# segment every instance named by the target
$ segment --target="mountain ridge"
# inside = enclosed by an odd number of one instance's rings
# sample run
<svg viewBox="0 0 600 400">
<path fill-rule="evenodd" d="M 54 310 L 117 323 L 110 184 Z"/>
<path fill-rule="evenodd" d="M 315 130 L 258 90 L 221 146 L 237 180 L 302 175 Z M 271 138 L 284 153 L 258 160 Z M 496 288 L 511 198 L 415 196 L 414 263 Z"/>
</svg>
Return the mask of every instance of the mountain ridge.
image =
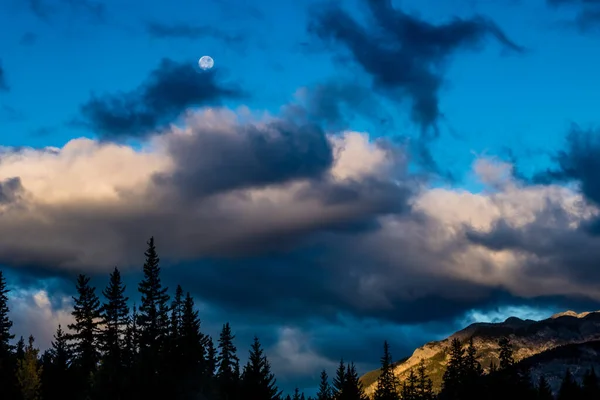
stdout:
<svg viewBox="0 0 600 400">
<path fill-rule="evenodd" d="M 502 322 L 477 322 L 470 325 L 442 340 L 427 343 L 413 351 L 412 355 L 395 364 L 394 371 L 401 383 L 412 368 L 416 367 L 420 361 L 424 358 L 427 371 L 433 382 L 434 390 L 439 391 L 448 356 L 447 351 L 453 338 L 457 338 L 463 343 L 472 338 L 477 351 L 478 358 L 484 370 L 488 372 L 491 362 L 498 363 L 498 340 L 502 337 L 507 336 L 513 345 L 515 361 L 519 362 L 544 352 L 566 345 L 573 345 L 600 340 L 600 311 L 577 313 L 570 310 L 555 314 L 548 318 L 537 321 L 529 319 L 524 320 L 517 317 L 510 317 Z M 379 369 L 369 372 L 361 377 L 366 393 L 371 397 L 375 389 Z"/>
</svg>

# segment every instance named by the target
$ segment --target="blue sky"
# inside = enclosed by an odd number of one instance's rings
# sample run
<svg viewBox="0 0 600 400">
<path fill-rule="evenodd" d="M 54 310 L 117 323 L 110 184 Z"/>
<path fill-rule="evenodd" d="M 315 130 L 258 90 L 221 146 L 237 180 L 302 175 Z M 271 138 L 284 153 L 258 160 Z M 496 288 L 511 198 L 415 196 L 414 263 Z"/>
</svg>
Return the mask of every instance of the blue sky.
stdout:
<svg viewBox="0 0 600 400">
<path fill-rule="evenodd" d="M 384 20 L 369 12 L 369 3 L 385 7 L 386 1 L 352 0 L 323 3 L 286 0 L 66 1 L 6 0 L 0 4 L 0 145 L 10 148 L 0 156 L 0 202 L 14 187 L 19 199 L 61 199 L 41 231 L 56 237 L 55 252 L 46 253 L 22 240 L 24 256 L 0 238 L 0 262 L 12 271 L 18 289 L 45 290 L 56 313 L 68 285 L 48 284 L 47 277 L 62 279 L 77 270 L 97 274 L 103 269 L 86 258 L 59 247 L 78 239 L 88 247 L 94 234 L 85 221 L 102 221 L 106 243 L 89 251 L 96 255 L 111 249 L 123 267 L 140 262 L 118 243 L 144 242 L 157 226 L 165 229 L 169 283 L 188 280 L 215 320 L 208 328 L 216 331 L 225 318 L 237 319 L 242 349 L 256 331 L 262 332 L 275 350 L 288 334 L 303 342 L 312 364 L 282 375 L 286 389 L 298 384 L 308 388 L 320 367 L 328 367 L 336 357 L 324 351 L 332 342 L 349 343 L 345 351 L 358 355 L 379 351 L 374 342 L 394 334 L 402 356 L 424 341 L 442 337 L 469 319 L 491 319 L 510 314 L 543 316 L 567 307 L 591 308 L 599 298 L 590 286 L 597 277 L 585 268 L 598 251 L 583 260 L 573 256 L 573 246 L 584 253 L 597 243 L 589 213 L 570 214 L 572 199 L 593 209 L 600 203 L 596 165 L 600 52 L 600 22 L 591 17 L 596 3 L 571 0 L 555 5 L 543 0 L 521 1 L 433 0 L 392 2 L 406 28 L 385 29 Z M 363 132 L 371 143 L 382 141 L 411 159 L 407 172 L 401 164 L 391 169 L 403 177 L 377 175 L 375 188 L 361 174 L 350 187 L 361 193 L 357 214 L 322 214 L 284 219 L 300 209 L 296 202 L 268 212 L 281 218 L 260 228 L 250 224 L 264 218 L 258 202 L 244 205 L 244 212 L 220 215 L 226 206 L 205 199 L 226 190 L 265 189 L 299 179 L 315 179 L 304 196 L 342 196 L 316 178 L 335 163 L 320 131 L 297 129 L 294 112 L 347 143 L 359 146 L 347 162 L 357 164 L 352 171 L 370 168 L 367 145 L 341 131 Z M 129 177 L 139 166 L 110 146 L 117 142 L 139 152 L 151 137 L 167 137 L 166 151 L 178 169 L 176 175 L 151 180 L 169 195 L 198 196 L 216 211 L 196 224 L 248 224 L 248 230 L 228 235 L 196 251 L 195 242 L 207 240 L 211 233 L 180 228 L 177 209 L 154 214 L 151 227 L 134 225 L 140 218 L 134 205 L 100 212 L 102 189 L 140 184 L 147 177 Z M 262 149 L 250 138 L 242 148 L 231 143 L 220 147 L 210 140 L 184 144 L 162 132 L 172 123 L 204 132 L 182 117 L 185 111 L 199 113 L 220 106 L 241 115 L 241 105 L 258 114 L 265 112 L 290 125 L 284 138 L 299 136 L 292 146 L 283 139 Z M 507 263 L 495 273 L 485 269 L 475 252 L 464 263 L 482 264 L 481 275 L 464 276 L 458 268 L 444 266 L 424 277 L 417 274 L 432 265 L 410 253 L 437 234 L 441 228 L 455 222 L 465 241 L 444 247 L 456 252 L 468 243 L 490 251 L 488 263 Z M 287 288 L 290 276 L 314 284 L 302 272 L 343 284 L 347 292 L 325 285 L 281 292 L 279 306 L 241 280 L 234 284 L 221 276 L 228 267 L 241 276 L 249 272 L 241 265 L 250 265 Z M 560 246 L 533 245 L 529 236 L 548 228 L 544 219 L 550 203 L 591 229 L 573 232 L 558 218 L 551 237 L 564 245 L 566 253 L 554 254 Z M 374 296 L 360 306 L 353 302 L 379 277 L 398 273 L 406 277 L 386 300 Z M 248 305 L 227 302 L 210 289 L 221 284 L 257 298 Z M 129 169 L 118 183 L 94 169 L 102 156 Z M 46 162 L 41 152 L 18 153 L 25 147 L 39 149 L 56 146 L 68 161 Z M 440 113 L 426 118 L 416 110 L 415 100 L 430 100 L 434 96 Z M 185 75 L 203 54 L 215 58 L 214 70 Z M 416 230 L 411 240 L 389 232 L 392 217 Z M 397 239 L 408 255 L 388 265 L 395 255 L 376 250 Z M 515 276 L 524 272 L 549 283 L 541 289 L 515 283 Z M 7 213 L 5 225 L 22 235 L 34 229 L 31 221 L 20 225 Z M 494 172 L 512 166 L 511 184 L 493 182 Z M 403 206 L 423 206 L 430 221 L 426 225 Z M 207 165 L 188 165 L 195 151 L 223 155 L 205 156 Z M 376 365 L 379 354 L 359 359 L 362 372 Z M 198 85 L 167 87 L 180 76 L 190 76 Z M 421 182 L 403 194 L 389 182 Z M 356 328 L 364 330 L 364 347 L 347 336 Z M 488 219 L 495 221 L 485 233 L 468 230 Z M 262 301 L 269 303 L 268 323 L 253 314 L 263 307 Z M 341 250 L 358 241 L 364 246 L 352 257 Z M 542 272 L 532 269 L 534 256 L 550 264 Z M 354 275 L 342 271 L 358 260 L 365 262 Z M 125 130 L 111 131 L 115 116 L 120 116 Z M 414 316 L 408 311 L 413 304 L 431 318 Z M 442 213 L 454 201 L 468 209 Z M 142 111 L 127 122 L 123 116 L 139 106 Z M 468 287 L 473 296 L 463 299 L 456 288 Z M 47 332 L 24 319 L 20 327 Z M 401 148 L 397 139 L 409 139 L 416 147 Z M 564 272 L 577 260 L 582 272 Z M 364 28 L 342 24 L 346 15 Z M 419 158 L 420 149 L 431 156 L 433 164 Z M 346 104 L 335 117 L 330 105 Z M 76 197 L 94 193 L 97 203 Z M 93 146 L 74 140 L 82 136 L 93 140 Z M 200 172 L 214 176 L 210 182 L 193 174 Z M 313 316 L 298 310 L 319 306 Z M 438 91 L 425 85 L 440 78 Z M 531 259 L 518 258 L 519 250 L 531 254 Z M 306 93 L 308 101 L 298 101 L 297 93 Z M 241 137 L 255 131 L 239 128 Z M 424 135 L 438 129 L 438 138 Z M 323 272 L 321 264 L 337 266 Z M 464 35 L 454 45 L 452 35 Z M 409 29 L 423 30 L 411 37 Z M 311 332 L 321 338 L 311 342 Z"/>
</svg>

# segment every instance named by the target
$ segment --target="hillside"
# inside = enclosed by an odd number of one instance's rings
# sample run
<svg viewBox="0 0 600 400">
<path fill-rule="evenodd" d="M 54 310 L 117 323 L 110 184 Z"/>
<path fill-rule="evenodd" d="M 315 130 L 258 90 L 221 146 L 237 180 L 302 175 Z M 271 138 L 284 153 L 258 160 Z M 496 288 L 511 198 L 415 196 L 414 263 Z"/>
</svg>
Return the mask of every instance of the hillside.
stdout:
<svg viewBox="0 0 600 400">
<path fill-rule="evenodd" d="M 515 350 L 514 356 L 516 361 L 520 361 L 561 346 L 595 341 L 600 339 L 600 312 L 594 312 L 578 314 L 571 311 L 567 311 L 541 321 L 523 320 L 512 316 L 502 323 L 475 323 L 441 341 L 428 343 L 421 347 L 416 349 L 410 357 L 396 364 L 394 371 L 402 382 L 412 368 L 416 367 L 420 360 L 424 359 L 435 390 L 439 391 L 447 359 L 447 350 L 453 338 L 457 338 L 464 344 L 471 336 L 478 351 L 479 360 L 484 368 L 488 369 L 492 361 L 498 362 L 497 342 L 501 337 L 506 336 L 510 338 Z M 380 372 L 376 370 L 365 374 L 361 379 L 368 395 L 372 395 Z M 544 353 L 548 357 L 555 353 Z"/>
</svg>

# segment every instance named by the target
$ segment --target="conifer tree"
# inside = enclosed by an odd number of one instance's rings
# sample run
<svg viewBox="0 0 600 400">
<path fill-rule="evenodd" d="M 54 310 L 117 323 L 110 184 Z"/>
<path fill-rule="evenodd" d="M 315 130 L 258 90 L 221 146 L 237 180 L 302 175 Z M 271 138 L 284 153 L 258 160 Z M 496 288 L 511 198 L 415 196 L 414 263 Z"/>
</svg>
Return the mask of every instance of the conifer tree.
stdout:
<svg viewBox="0 0 600 400">
<path fill-rule="evenodd" d="M 216 373 L 218 364 L 218 358 L 217 354 L 212 337 L 205 335 L 204 340 L 204 344 L 206 351 L 206 374 L 208 378 L 214 377 Z"/>
<path fill-rule="evenodd" d="M 317 394 L 317 399 L 315 400 L 332 400 L 332 389 L 328 381 L 328 376 L 326 371 L 322 369 L 320 376 L 320 381 L 319 390 Z"/>
<path fill-rule="evenodd" d="M 8 296 L 9 290 L 6 286 L 6 281 L 0 269 L 0 387 L 4 388 L 5 393 L 9 395 L 16 395 L 16 383 L 14 378 L 15 374 L 15 366 L 13 355 L 14 346 L 10 342 L 14 337 L 11 330 L 13 324 L 9 317 Z"/>
<path fill-rule="evenodd" d="M 270 365 L 257 337 L 255 337 L 250 352 L 248 362 L 244 368 L 242 376 L 242 390 L 245 397 L 258 400 L 278 400 L 280 395 L 276 385 L 276 381 L 274 376 L 270 369 Z"/>
<path fill-rule="evenodd" d="M 460 342 L 457 338 L 454 338 L 451 343 L 450 350 L 450 356 L 445 373 L 444 373 L 443 378 L 442 389 L 440 397 L 445 400 L 461 400 L 461 392 L 463 387 L 464 373 L 464 350 Z"/>
<path fill-rule="evenodd" d="M 500 362 L 499 367 L 500 370 L 507 370 L 511 368 L 514 364 L 513 351 L 512 345 L 510 341 L 507 337 L 502 337 L 499 341 L 500 351 L 499 358 Z"/>
<path fill-rule="evenodd" d="M 343 359 L 341 359 L 337 370 L 336 371 L 336 375 L 333 381 L 333 399 L 338 400 L 342 400 L 343 392 L 346 385 L 346 367 L 344 363 Z"/>
<path fill-rule="evenodd" d="M 140 388 L 139 388 L 140 397 L 167 396 L 169 394 L 160 392 L 165 388 L 165 380 L 168 380 L 168 371 L 165 371 L 166 363 L 166 345 L 168 330 L 168 306 L 169 296 L 167 292 L 167 287 L 163 288 L 160 275 L 161 269 L 159 265 L 160 260 L 156 250 L 153 236 L 147 241 L 148 248 L 145 254 L 146 259 L 143 268 L 143 278 L 137 287 L 142 297 L 138 311 L 137 324 L 139 343 L 138 371 Z"/>
<path fill-rule="evenodd" d="M 15 353 L 16 359 L 19 360 L 23 359 L 25 355 L 25 341 L 23 337 L 22 335 L 17 343 Z"/>
<path fill-rule="evenodd" d="M 427 374 L 426 367 L 424 360 L 422 358 L 417 368 L 416 377 L 417 375 L 416 392 L 417 398 L 420 400 L 434 400 L 433 385 L 432 381 Z"/>
<path fill-rule="evenodd" d="M 413 369 L 411 369 L 408 376 L 402 385 L 401 396 L 401 400 L 418 400 L 417 389 L 418 378 Z"/>
<path fill-rule="evenodd" d="M 582 387 L 582 398 L 585 400 L 600 399 L 600 388 L 597 376 L 593 367 L 588 371 L 586 372 L 583 378 Z"/>
<path fill-rule="evenodd" d="M 239 391 L 239 360 L 236 354 L 237 350 L 233 342 L 235 337 L 232 333 L 229 323 L 226 323 L 221 331 L 218 346 L 219 350 L 218 365 L 218 371 L 216 377 L 218 388 L 218 398 L 221 400 L 232 400 L 236 399 Z"/>
<path fill-rule="evenodd" d="M 101 393 L 101 397 L 115 400 L 120 399 L 123 394 L 125 381 L 124 379 L 124 349 L 129 310 L 127 305 L 128 297 L 125 296 L 125 286 L 122 282 L 119 270 L 115 267 L 114 271 L 110 275 L 109 283 L 105 290 L 102 292 L 105 300 L 101 308 L 101 320 L 104 329 L 100 332 L 99 337 L 100 348 L 103 352 L 102 365 L 98 381 L 102 388 Z"/>
<path fill-rule="evenodd" d="M 294 393 L 294 394 L 292 398 L 292 400 L 301 400 L 301 398 L 299 388 L 296 387 Z"/>
<path fill-rule="evenodd" d="M 48 359 L 43 363 L 42 384 L 42 390 L 44 394 L 44 398 L 52 399 L 59 398 L 67 400 L 74 398 L 74 393 L 72 389 L 71 360 L 72 357 L 67 337 L 60 324 L 51 343 L 51 347 L 47 352 Z"/>
<path fill-rule="evenodd" d="M 33 336 L 29 336 L 29 343 L 25 350 L 24 358 L 18 362 L 18 367 L 16 373 L 23 400 L 41 400 L 41 378 L 42 370 L 38 358 L 39 350 L 33 347 L 34 340 Z"/>
<path fill-rule="evenodd" d="M 205 386 L 208 382 L 206 370 L 206 366 L 204 342 L 204 337 L 200 330 L 201 323 L 198 315 L 198 311 L 195 310 L 194 301 L 188 291 L 182 305 L 180 320 L 179 335 L 179 351 L 178 355 L 180 366 L 177 370 L 179 371 L 183 379 L 183 385 L 184 391 L 191 393 L 197 393 L 201 391 L 201 386 Z"/>
<path fill-rule="evenodd" d="M 477 351 L 474 342 L 473 337 L 469 338 L 467 349 L 464 354 L 463 365 L 463 380 L 461 386 L 461 395 L 464 400 L 478 399 L 480 397 L 481 385 L 480 379 L 483 373 L 483 369 L 477 359 Z"/>
<path fill-rule="evenodd" d="M 364 391 L 363 385 L 360 381 L 357 373 L 356 368 L 352 361 L 347 367 L 345 377 L 345 383 L 344 387 L 342 391 L 342 400 L 369 400 Z"/>
<path fill-rule="evenodd" d="M 67 327 L 73 332 L 67 336 L 70 339 L 74 358 L 74 364 L 78 377 L 76 381 L 82 386 L 80 389 L 81 396 L 85 397 L 90 394 L 91 386 L 93 375 L 96 371 L 100 355 L 98 348 L 98 327 L 100 320 L 100 302 L 95 292 L 95 288 L 90 285 L 90 278 L 81 274 L 78 276 L 76 288 L 78 296 L 73 298 L 74 302 L 74 307 L 72 313 L 75 322 Z"/>
<path fill-rule="evenodd" d="M 399 400 L 399 395 L 397 391 L 398 381 L 393 371 L 392 357 L 389 350 L 389 345 L 386 340 L 384 343 L 384 352 L 381 358 L 381 373 L 378 379 L 376 389 L 374 395 L 374 400 Z"/>
<path fill-rule="evenodd" d="M 537 385 L 536 388 L 536 399 L 539 400 L 554 400 L 554 396 L 553 396 L 551 388 L 548 382 L 545 377 L 541 375 Z"/>
<path fill-rule="evenodd" d="M 558 393 L 557 400 L 578 400 L 581 394 L 581 389 L 578 383 L 576 382 L 569 369 L 567 369 Z"/>
</svg>

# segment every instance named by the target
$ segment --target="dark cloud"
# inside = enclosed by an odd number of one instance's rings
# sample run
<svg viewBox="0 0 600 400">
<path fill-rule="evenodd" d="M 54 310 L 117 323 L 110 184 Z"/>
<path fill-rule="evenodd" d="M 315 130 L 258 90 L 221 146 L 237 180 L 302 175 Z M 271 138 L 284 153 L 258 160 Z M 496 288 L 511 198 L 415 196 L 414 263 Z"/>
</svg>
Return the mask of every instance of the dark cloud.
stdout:
<svg viewBox="0 0 600 400">
<path fill-rule="evenodd" d="M 570 26 L 576 27 L 580 31 L 585 33 L 600 29 L 600 0 L 547 0 L 548 5 L 555 8 L 562 6 L 569 6 L 577 10 L 574 19 L 565 22 Z"/>
<path fill-rule="evenodd" d="M 0 206 L 9 204 L 14 202 L 18 200 L 20 194 L 22 193 L 23 189 L 20 178 L 18 177 L 13 177 L 0 182 Z"/>
<path fill-rule="evenodd" d="M 231 34 L 221 29 L 206 25 L 176 24 L 167 24 L 156 22 L 147 22 L 145 25 L 147 31 L 150 36 L 157 38 L 176 38 L 194 40 L 202 38 L 213 38 L 221 41 L 229 45 L 236 44 L 240 44 L 245 42 L 246 36 L 239 34 Z"/>
<path fill-rule="evenodd" d="M 145 81 L 132 91 L 115 94 L 106 94 L 100 97 L 94 96 L 80 107 L 83 120 L 77 120 L 76 124 L 90 128 L 104 139 L 111 140 L 129 137 L 138 137 L 146 135 L 151 131 L 171 122 L 189 107 L 211 104 L 218 104 L 221 100 L 237 98 L 243 95 L 238 88 L 222 86 L 217 80 L 218 71 L 214 69 L 200 73 L 196 72 L 194 63 L 180 63 L 167 59 L 163 59 L 157 68 L 152 71 Z"/>
<path fill-rule="evenodd" d="M 424 139 L 428 140 L 438 135 L 436 123 L 442 115 L 439 106 L 439 90 L 443 82 L 445 62 L 459 50 L 481 48 L 485 38 L 491 36 L 498 40 L 504 47 L 519 52 L 524 51 L 521 47 L 512 42 L 493 21 L 480 16 L 469 19 L 456 19 L 436 26 L 392 7 L 390 0 L 365 0 L 373 18 L 371 26 L 366 27 L 359 24 L 348 12 L 335 5 L 323 5 L 314 9 L 309 31 L 325 41 L 345 47 L 351 54 L 353 61 L 361 67 L 373 80 L 373 87 L 396 101 L 401 102 L 407 97 L 412 103 L 411 119 L 422 128 Z M 419 150 L 425 164 L 432 164 L 433 160 L 426 147 L 422 145 Z"/>
<path fill-rule="evenodd" d="M 332 149 L 323 131 L 317 126 L 308 124 L 300 126 L 284 121 L 274 121 L 263 126 L 247 125 L 240 126 L 224 135 L 200 129 L 195 135 L 178 137 L 169 143 L 169 151 L 177 163 L 173 173 L 157 175 L 154 180 L 160 185 L 174 185 L 185 194 L 187 198 L 196 198 L 231 190 L 265 186 L 305 178 L 318 178 L 330 168 L 333 161 Z M 203 157 L 196 157 L 202 153 Z"/>
<path fill-rule="evenodd" d="M 6 75 L 2 65 L 1 60 L 0 61 L 0 92 L 8 92 L 10 89 L 10 87 L 7 82 Z"/>
</svg>

